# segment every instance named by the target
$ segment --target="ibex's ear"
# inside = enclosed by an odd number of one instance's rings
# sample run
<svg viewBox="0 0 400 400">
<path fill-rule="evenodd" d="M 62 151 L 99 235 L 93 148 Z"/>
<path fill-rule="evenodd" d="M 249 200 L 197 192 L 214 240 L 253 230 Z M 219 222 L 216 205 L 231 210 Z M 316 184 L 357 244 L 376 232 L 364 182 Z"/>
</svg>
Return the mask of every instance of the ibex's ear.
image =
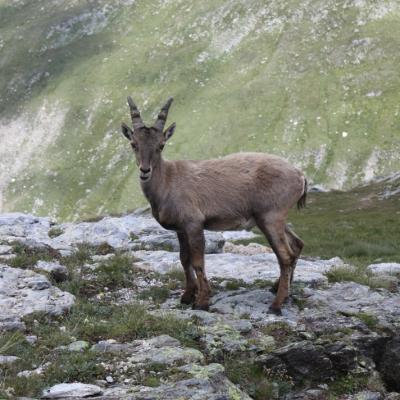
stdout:
<svg viewBox="0 0 400 400">
<path fill-rule="evenodd" d="M 124 123 L 122 123 L 121 128 L 123 135 L 129 140 L 131 140 L 133 135 L 133 133 L 131 129 Z"/>
<path fill-rule="evenodd" d="M 173 123 L 164 131 L 164 138 L 166 142 L 173 134 L 175 130 L 177 124 Z"/>
</svg>

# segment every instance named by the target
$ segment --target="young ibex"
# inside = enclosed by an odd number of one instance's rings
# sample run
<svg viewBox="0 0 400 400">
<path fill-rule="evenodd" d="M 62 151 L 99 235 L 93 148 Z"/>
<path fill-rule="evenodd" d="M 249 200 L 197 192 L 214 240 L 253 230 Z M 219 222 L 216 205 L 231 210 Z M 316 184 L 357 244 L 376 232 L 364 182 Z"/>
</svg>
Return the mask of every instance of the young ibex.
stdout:
<svg viewBox="0 0 400 400">
<path fill-rule="evenodd" d="M 162 151 L 166 142 L 174 133 L 175 123 L 164 129 L 172 98 L 163 106 L 154 125 L 150 128 L 144 125 L 138 109 L 129 96 L 128 101 L 133 127 L 133 131 L 123 122 L 121 131 L 129 141 L 134 151 L 140 172 L 140 180 L 142 189 L 151 206 L 153 216 L 164 228 L 176 231 L 180 246 L 180 259 L 186 275 L 186 287 L 180 301 L 185 304 L 192 304 L 195 309 L 207 310 L 209 306 L 210 289 L 204 269 L 204 250 L 205 246 L 204 229 L 215 230 L 228 230 L 258 226 L 268 240 L 279 261 L 280 269 L 280 278 L 273 286 L 277 294 L 269 310 L 277 314 L 281 314 L 281 306 L 289 294 L 290 285 L 297 260 L 303 247 L 303 243 L 291 230 L 285 222 L 290 208 L 297 202 L 299 208 L 305 206 L 307 182 L 302 172 L 292 166 L 281 157 L 260 153 L 237 153 L 219 159 L 190 161 L 186 160 L 167 161 L 162 158 Z"/>
</svg>

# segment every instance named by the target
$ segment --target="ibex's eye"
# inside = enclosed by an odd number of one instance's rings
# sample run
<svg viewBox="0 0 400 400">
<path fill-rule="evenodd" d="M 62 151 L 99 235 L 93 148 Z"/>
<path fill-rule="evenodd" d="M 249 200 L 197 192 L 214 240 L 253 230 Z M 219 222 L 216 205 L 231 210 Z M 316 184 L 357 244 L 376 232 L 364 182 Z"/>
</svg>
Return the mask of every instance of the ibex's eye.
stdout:
<svg viewBox="0 0 400 400">
<path fill-rule="evenodd" d="M 138 148 L 136 144 L 131 142 L 131 145 L 134 151 L 135 149 L 135 152 Z"/>
<path fill-rule="evenodd" d="M 159 147 L 160 151 L 164 149 L 164 144 L 161 144 Z"/>
</svg>

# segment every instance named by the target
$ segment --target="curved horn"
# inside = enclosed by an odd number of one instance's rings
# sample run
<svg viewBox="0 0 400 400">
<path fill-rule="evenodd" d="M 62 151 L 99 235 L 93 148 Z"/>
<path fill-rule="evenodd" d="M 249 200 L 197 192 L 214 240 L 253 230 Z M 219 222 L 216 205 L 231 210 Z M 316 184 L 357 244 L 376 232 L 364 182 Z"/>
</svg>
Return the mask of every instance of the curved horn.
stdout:
<svg viewBox="0 0 400 400">
<path fill-rule="evenodd" d="M 162 108 L 160 112 L 154 125 L 154 128 L 158 129 L 156 130 L 162 131 L 166 122 L 168 114 L 169 109 L 173 99 L 174 98 L 170 97 Z"/>
<path fill-rule="evenodd" d="M 145 126 L 141 118 L 140 113 L 137 107 L 130 96 L 128 96 L 127 99 L 130 110 L 131 117 L 133 126 L 133 129 L 136 130 L 144 127 Z"/>
</svg>

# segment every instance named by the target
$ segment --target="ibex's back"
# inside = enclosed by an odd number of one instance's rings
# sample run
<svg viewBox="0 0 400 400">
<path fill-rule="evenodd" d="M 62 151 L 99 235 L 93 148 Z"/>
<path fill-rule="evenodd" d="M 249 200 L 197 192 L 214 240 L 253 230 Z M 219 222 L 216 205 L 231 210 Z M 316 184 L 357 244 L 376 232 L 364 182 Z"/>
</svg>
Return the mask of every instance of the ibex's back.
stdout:
<svg viewBox="0 0 400 400">
<path fill-rule="evenodd" d="M 288 295 L 295 265 L 304 243 L 293 233 L 285 223 L 289 209 L 297 202 L 298 206 L 304 206 L 307 184 L 302 173 L 279 157 L 258 153 L 241 153 L 214 160 L 190 161 L 185 160 L 171 161 L 164 161 L 161 154 L 166 142 L 172 135 L 175 129 L 174 123 L 164 131 L 164 126 L 172 99 L 169 99 L 159 114 L 156 123 L 151 127 L 146 127 L 135 104 L 128 98 L 133 126 L 133 132 L 126 124 L 122 124 L 122 132 L 129 140 L 134 151 L 139 169 L 142 189 L 150 203 L 154 217 L 166 228 L 176 230 L 180 246 L 180 259 L 185 271 L 186 281 L 186 289 L 181 299 L 184 304 L 194 303 L 194 308 L 207 309 L 210 291 L 204 268 L 204 229 L 233 229 L 257 225 L 267 238 L 279 261 L 281 272 L 280 278 L 275 287 L 277 295 L 270 308 L 273 312 L 280 313 L 281 305 Z"/>
<path fill-rule="evenodd" d="M 163 202 L 165 206 L 179 204 L 173 219 L 185 219 L 194 212 L 198 213 L 198 218 L 204 218 L 204 228 L 219 230 L 244 228 L 249 229 L 255 225 L 254 215 L 262 213 L 285 211 L 294 205 L 304 192 L 304 179 L 303 174 L 280 157 L 261 153 L 238 153 L 218 159 L 211 160 L 191 161 L 182 160 L 167 162 L 167 176 L 168 184 L 163 191 Z M 171 207 L 172 214 L 176 207 Z"/>
</svg>

